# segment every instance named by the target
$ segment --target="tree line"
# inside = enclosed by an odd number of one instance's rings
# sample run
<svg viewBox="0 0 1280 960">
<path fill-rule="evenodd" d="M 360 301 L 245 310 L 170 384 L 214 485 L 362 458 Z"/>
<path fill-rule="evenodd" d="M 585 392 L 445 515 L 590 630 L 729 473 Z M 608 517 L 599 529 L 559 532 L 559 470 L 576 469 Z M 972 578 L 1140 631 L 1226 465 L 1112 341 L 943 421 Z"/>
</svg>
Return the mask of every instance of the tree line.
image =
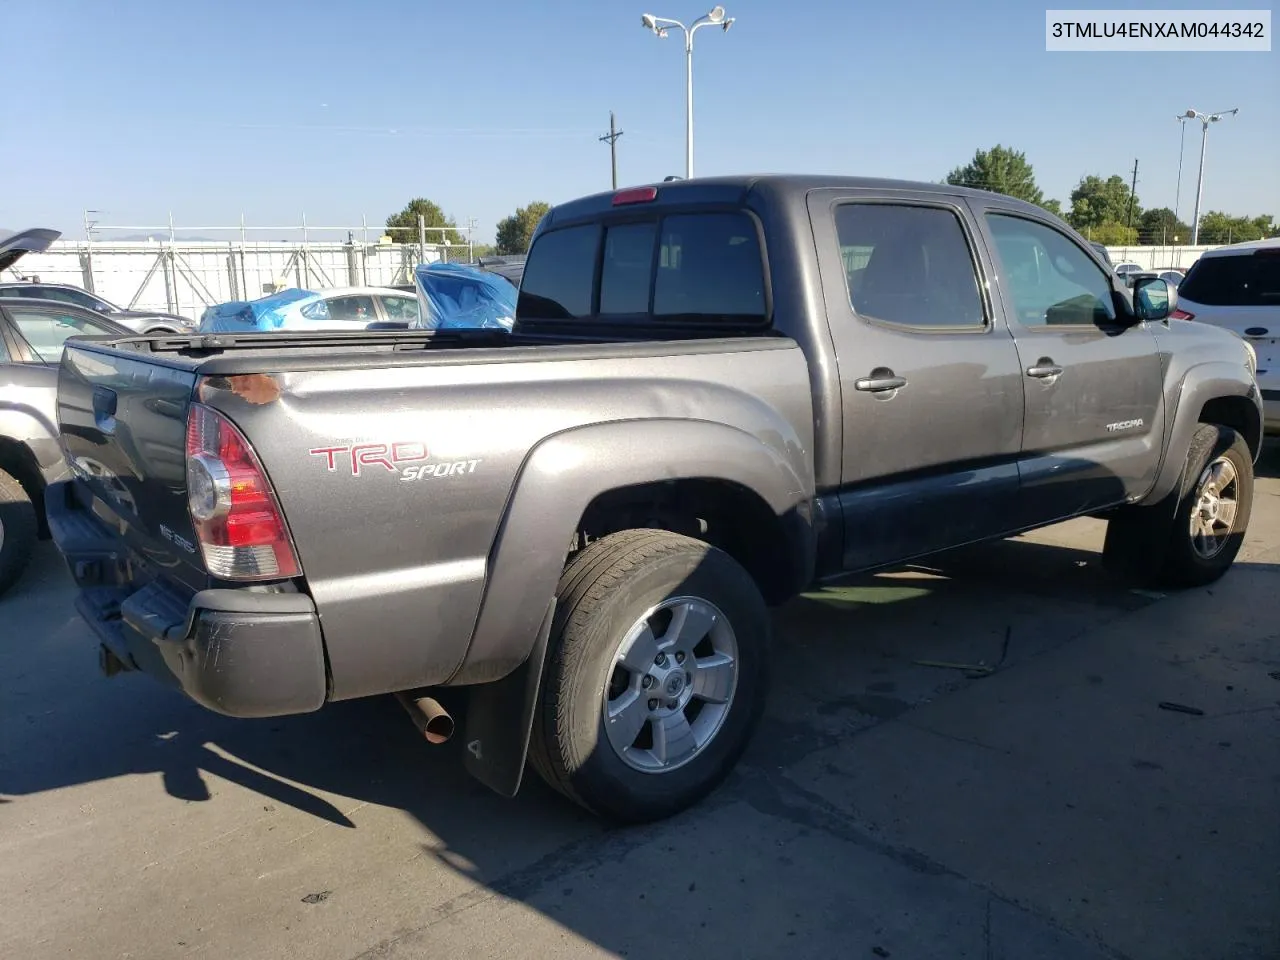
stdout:
<svg viewBox="0 0 1280 960">
<path fill-rule="evenodd" d="M 997 144 L 989 150 L 978 149 L 967 164 L 955 168 L 944 178 L 947 184 L 973 187 L 1011 196 L 1033 203 L 1062 218 L 1091 240 L 1110 245 L 1185 245 L 1191 242 L 1192 228 L 1167 207 L 1144 209 L 1124 176 L 1117 174 L 1105 177 L 1092 174 L 1082 177 L 1069 196 L 1070 206 L 1064 213 L 1060 200 L 1046 198 L 1036 183 L 1033 168 L 1022 152 Z M 1213 245 L 1280 236 L 1280 226 L 1270 214 L 1251 217 L 1233 216 L 1221 211 L 1209 211 L 1200 217 L 1199 243 Z"/>
<path fill-rule="evenodd" d="M 446 214 L 438 204 L 426 198 L 418 197 L 408 202 L 404 208 L 386 219 L 386 228 L 393 241 L 399 243 L 418 243 L 419 217 L 427 229 L 427 241 L 433 243 L 446 243 L 452 245 L 466 245 L 467 241 L 458 229 L 456 219 Z M 523 254 L 527 252 L 533 231 L 551 207 L 547 202 L 533 201 L 502 220 L 498 223 L 495 245 L 477 244 L 472 248 L 475 256 Z"/>
</svg>

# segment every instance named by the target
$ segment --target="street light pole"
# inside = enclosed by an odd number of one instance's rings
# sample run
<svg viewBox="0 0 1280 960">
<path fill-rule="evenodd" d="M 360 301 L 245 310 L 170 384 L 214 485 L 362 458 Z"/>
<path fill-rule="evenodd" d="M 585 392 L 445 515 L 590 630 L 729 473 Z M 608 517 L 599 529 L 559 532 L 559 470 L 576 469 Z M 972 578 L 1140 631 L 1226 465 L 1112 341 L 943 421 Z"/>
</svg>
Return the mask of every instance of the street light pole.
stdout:
<svg viewBox="0 0 1280 960">
<path fill-rule="evenodd" d="M 693 177 L 694 157 L 693 139 L 694 135 L 693 116 L 693 30 L 685 30 L 686 62 L 686 180 Z"/>
<path fill-rule="evenodd" d="M 1200 113 L 1192 109 L 1188 109 L 1183 116 L 1188 119 L 1198 119 L 1202 124 L 1202 141 L 1196 200 L 1193 223 L 1192 227 L 1193 231 L 1191 245 L 1195 247 L 1198 243 L 1200 216 L 1204 176 L 1204 164 L 1207 141 L 1207 132 L 1211 123 L 1217 122 L 1227 116 L 1238 114 L 1238 107 L 1230 110 L 1207 114 Z"/>
<path fill-rule="evenodd" d="M 679 21 L 655 16 L 647 13 L 642 15 L 642 25 L 660 38 L 668 36 L 668 29 L 672 27 L 679 29 L 684 34 L 686 61 L 686 179 L 692 178 L 694 165 L 693 90 L 693 73 L 692 62 L 694 35 L 699 28 L 710 25 L 718 26 L 726 32 L 734 22 L 734 18 L 726 18 L 723 6 L 718 5 L 687 27 Z"/>
<path fill-rule="evenodd" d="M 1180 192 L 1183 168 L 1183 160 L 1185 140 L 1185 126 L 1187 118 L 1184 114 L 1176 118 L 1180 123 L 1180 149 L 1179 154 L 1178 177 L 1175 192 L 1175 204 L 1174 211 L 1176 224 L 1179 215 L 1180 199 Z"/>
</svg>

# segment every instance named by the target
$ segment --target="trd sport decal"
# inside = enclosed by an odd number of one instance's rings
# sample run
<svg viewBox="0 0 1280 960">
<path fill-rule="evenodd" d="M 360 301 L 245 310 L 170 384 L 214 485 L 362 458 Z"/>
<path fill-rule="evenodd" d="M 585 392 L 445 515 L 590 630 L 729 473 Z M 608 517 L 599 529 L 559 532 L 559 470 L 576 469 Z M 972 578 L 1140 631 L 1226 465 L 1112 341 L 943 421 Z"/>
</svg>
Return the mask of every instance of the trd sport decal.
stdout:
<svg viewBox="0 0 1280 960">
<path fill-rule="evenodd" d="M 312 448 L 308 450 L 310 456 L 323 458 L 328 472 L 348 472 L 357 477 L 380 468 L 399 474 L 402 481 L 470 475 L 481 460 L 432 460 L 426 444 L 416 441 L 411 442 L 371 443 Z"/>
</svg>

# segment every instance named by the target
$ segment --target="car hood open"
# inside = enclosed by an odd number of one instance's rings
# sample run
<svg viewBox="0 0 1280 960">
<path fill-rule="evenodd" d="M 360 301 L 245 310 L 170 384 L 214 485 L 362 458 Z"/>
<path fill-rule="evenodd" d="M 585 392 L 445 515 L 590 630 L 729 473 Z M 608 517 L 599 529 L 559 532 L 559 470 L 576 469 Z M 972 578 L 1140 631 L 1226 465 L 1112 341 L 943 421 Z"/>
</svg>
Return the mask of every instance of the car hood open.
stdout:
<svg viewBox="0 0 1280 960">
<path fill-rule="evenodd" d="M 6 269 L 12 266 L 25 254 L 31 252 L 42 252 L 55 240 L 61 236 L 60 231 L 48 228 L 31 228 L 20 231 L 12 231 L 0 229 L 0 270 Z"/>
</svg>

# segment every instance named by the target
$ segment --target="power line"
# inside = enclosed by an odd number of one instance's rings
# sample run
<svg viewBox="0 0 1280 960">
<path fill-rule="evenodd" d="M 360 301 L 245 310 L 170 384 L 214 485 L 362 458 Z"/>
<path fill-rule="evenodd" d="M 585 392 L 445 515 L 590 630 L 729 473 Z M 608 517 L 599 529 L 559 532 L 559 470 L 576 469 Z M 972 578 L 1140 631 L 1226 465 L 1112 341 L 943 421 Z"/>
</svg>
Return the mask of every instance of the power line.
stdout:
<svg viewBox="0 0 1280 960">
<path fill-rule="evenodd" d="M 1138 169 L 1138 158 L 1135 159 L 1132 176 L 1132 182 L 1128 205 L 1126 228 L 1132 228 L 1132 224 Z"/>
<path fill-rule="evenodd" d="M 610 147 L 612 178 L 612 187 L 616 190 L 618 186 L 616 143 L 624 131 L 616 129 L 615 114 L 610 110 L 610 132 L 598 138 L 601 142 L 607 142 Z"/>
</svg>

